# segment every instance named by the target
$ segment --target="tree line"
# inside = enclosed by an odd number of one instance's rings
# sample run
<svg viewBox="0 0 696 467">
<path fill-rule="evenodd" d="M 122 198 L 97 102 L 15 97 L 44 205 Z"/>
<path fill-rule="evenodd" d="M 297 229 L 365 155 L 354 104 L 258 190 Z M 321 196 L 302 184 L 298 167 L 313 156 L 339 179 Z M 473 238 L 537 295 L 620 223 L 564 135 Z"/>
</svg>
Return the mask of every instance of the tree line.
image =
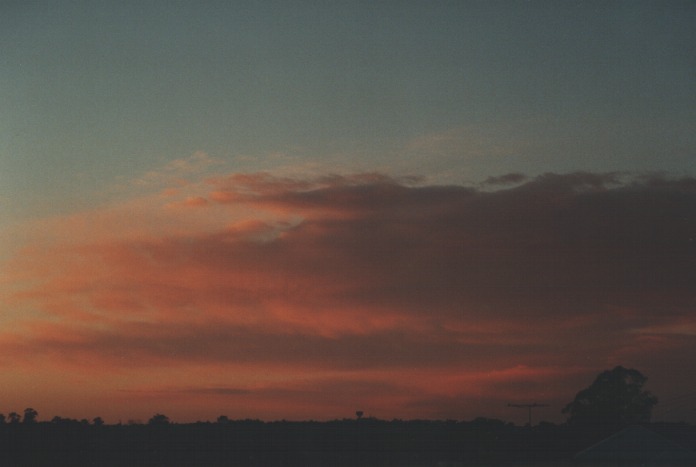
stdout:
<svg viewBox="0 0 696 467">
<path fill-rule="evenodd" d="M 215 422 L 173 423 L 165 414 L 155 413 L 146 423 L 131 421 L 125 424 L 105 424 L 101 418 L 75 420 L 56 416 L 49 421 L 39 421 L 37 410 L 26 408 L 22 415 L 15 412 L 0 417 L 0 450 L 11 465 L 161 466 L 248 466 L 329 465 L 344 466 L 365 465 L 434 465 L 440 462 L 473 463 L 503 463 L 524 460 L 538 462 L 564 462 L 581 450 L 624 426 L 634 423 L 647 424 L 658 398 L 643 388 L 646 378 L 636 370 L 617 367 L 601 373 L 590 386 L 580 391 L 563 410 L 568 416 L 567 422 L 560 425 L 542 422 L 535 426 L 519 426 L 499 420 L 480 417 L 470 421 L 440 420 L 382 420 L 363 416 L 362 411 L 356 411 L 356 418 L 321 422 L 233 420 L 222 414 Z M 693 448 L 696 443 L 696 426 L 653 424 L 657 431 L 671 431 L 670 438 L 682 438 L 682 442 Z"/>
<path fill-rule="evenodd" d="M 577 393 L 574 400 L 563 408 L 562 413 L 568 413 L 567 423 L 572 426 L 599 429 L 603 431 L 614 431 L 631 424 L 650 422 L 652 411 L 658 401 L 656 396 L 643 388 L 648 379 L 639 371 L 618 366 L 611 370 L 607 370 L 599 374 L 591 385 Z M 11 412 L 6 416 L 0 412 L 0 424 L 37 423 L 38 413 L 34 408 L 25 408 L 22 417 L 16 412 Z M 156 412 L 148 421 L 148 425 L 165 425 L 170 423 L 169 417 Z M 56 416 L 50 421 L 54 423 L 71 422 L 76 421 Z M 102 417 L 96 417 L 90 422 L 97 427 L 104 424 Z M 230 421 L 227 416 L 221 415 L 216 422 L 223 423 Z M 363 412 L 359 410 L 355 412 L 358 419 L 362 418 Z M 90 421 L 83 418 L 80 423 L 89 425 Z M 137 424 L 134 420 L 128 424 Z"/>
</svg>

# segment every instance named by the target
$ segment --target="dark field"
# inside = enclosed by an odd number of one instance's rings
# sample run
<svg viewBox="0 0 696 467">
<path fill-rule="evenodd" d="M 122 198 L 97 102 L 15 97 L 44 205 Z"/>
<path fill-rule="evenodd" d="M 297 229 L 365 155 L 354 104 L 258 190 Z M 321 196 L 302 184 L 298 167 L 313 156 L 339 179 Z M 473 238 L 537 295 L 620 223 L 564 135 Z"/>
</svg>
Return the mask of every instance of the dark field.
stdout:
<svg viewBox="0 0 696 467">
<path fill-rule="evenodd" d="M 159 424 L 99 425 L 71 420 L 31 423 L 13 423 L 0 425 L 0 446 L 4 465 L 31 466 L 208 466 L 419 466 L 564 465 L 578 465 L 572 459 L 576 453 L 602 439 L 597 433 L 580 432 L 563 425 L 542 424 L 531 429 L 512 425 L 497 420 L 479 419 L 468 422 L 446 421 L 384 421 L 372 419 L 322 422 L 265 422 L 250 420 L 184 424 L 163 423 Z M 689 449 L 696 448 L 696 427 L 684 424 L 652 424 L 649 428 Z M 645 465 L 640 463 L 619 465 Z"/>
</svg>

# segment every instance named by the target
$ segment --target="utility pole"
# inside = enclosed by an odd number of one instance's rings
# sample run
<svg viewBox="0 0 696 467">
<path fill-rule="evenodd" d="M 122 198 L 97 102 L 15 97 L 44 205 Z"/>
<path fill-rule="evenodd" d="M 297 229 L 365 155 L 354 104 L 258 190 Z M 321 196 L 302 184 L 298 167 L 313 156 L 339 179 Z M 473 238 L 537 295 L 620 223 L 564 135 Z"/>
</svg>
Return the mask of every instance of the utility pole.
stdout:
<svg viewBox="0 0 696 467">
<path fill-rule="evenodd" d="M 540 404 L 536 403 L 526 404 L 513 404 L 509 403 L 507 407 L 522 408 L 528 408 L 528 416 L 530 430 L 532 426 L 532 410 L 533 408 L 542 407 L 548 407 L 548 404 Z"/>
</svg>

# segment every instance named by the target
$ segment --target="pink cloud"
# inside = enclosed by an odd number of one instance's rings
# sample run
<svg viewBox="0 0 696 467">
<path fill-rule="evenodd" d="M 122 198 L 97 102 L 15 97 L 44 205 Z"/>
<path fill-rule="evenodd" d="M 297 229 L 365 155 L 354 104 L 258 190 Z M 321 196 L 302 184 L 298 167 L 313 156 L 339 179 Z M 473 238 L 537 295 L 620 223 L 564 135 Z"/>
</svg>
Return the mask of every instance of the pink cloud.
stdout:
<svg viewBox="0 0 696 467">
<path fill-rule="evenodd" d="M 693 236 L 696 229 L 696 192 L 688 181 L 583 173 L 560 176 L 549 174 L 530 181 L 514 176 L 515 187 L 491 192 L 456 186 L 427 186 L 378 174 L 292 179 L 263 174 L 234 174 L 195 180 L 171 192 L 140 197 L 96 211 L 39 221 L 42 232 L 27 235 L 26 246 L 4 267 L 3 310 L 17 325 L 0 336 L 7 359 L 0 361 L 12 373 L 31 360 L 66 370 L 66 374 L 126 374 L 137 385 L 148 368 L 169 375 L 170 386 L 193 388 L 170 397 L 177 399 L 214 387 L 240 389 L 220 396 L 246 397 L 265 413 L 279 412 L 283 403 L 317 407 L 314 417 L 338 408 L 330 395 L 338 380 L 362 396 L 349 402 L 387 408 L 384 413 L 425 417 L 450 411 L 475 416 L 474 410 L 493 410 L 495 403 L 540 395 L 554 401 L 571 398 L 584 379 L 624 358 L 649 375 L 652 370 L 668 381 L 670 376 L 648 353 L 653 349 L 665 357 L 676 350 L 694 357 L 694 349 L 680 341 L 688 333 L 694 296 L 687 277 L 696 277 Z M 268 382 L 262 391 L 251 384 L 233 385 L 235 376 L 286 372 L 283 381 Z M 215 368 L 229 377 L 214 381 L 173 374 L 176 368 Z M 316 390 L 295 389 L 330 372 Z M 270 394 L 282 395 L 276 407 Z"/>
</svg>

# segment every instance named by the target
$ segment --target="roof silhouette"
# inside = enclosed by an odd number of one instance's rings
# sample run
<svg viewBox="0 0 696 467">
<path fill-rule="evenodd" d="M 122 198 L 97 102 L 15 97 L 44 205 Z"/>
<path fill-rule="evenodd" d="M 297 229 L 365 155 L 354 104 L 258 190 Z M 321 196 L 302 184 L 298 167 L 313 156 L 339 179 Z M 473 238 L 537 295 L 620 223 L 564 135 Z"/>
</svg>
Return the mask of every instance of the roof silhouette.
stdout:
<svg viewBox="0 0 696 467">
<path fill-rule="evenodd" d="M 696 461 L 696 453 L 679 445 L 664 437 L 640 425 L 632 425 L 588 448 L 576 454 L 575 459 L 585 461 L 636 461 L 675 462 L 688 462 L 692 464 Z"/>
</svg>

